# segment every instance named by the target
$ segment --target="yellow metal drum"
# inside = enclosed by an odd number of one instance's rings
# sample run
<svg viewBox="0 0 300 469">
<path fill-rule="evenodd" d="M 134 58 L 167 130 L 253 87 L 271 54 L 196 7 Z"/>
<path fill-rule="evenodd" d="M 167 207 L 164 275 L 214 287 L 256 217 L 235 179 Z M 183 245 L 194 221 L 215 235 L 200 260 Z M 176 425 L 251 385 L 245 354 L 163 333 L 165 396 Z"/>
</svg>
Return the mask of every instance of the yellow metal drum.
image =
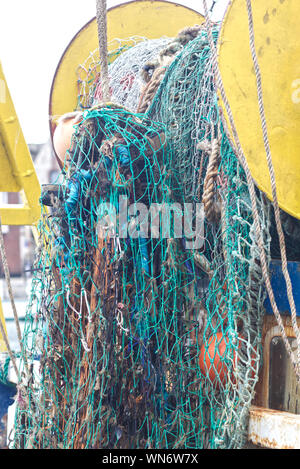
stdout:
<svg viewBox="0 0 300 469">
<path fill-rule="evenodd" d="M 299 21 L 300 15 L 300 0 L 252 0 L 255 42 L 262 77 L 263 97 L 278 194 L 279 204 L 282 209 L 295 217 L 300 218 L 300 61 Z M 250 50 L 247 8 L 245 0 L 234 0 L 229 7 L 223 24 L 219 40 L 219 66 L 227 97 L 232 111 L 240 141 L 254 179 L 259 187 L 271 199 L 271 188 L 264 147 L 259 112 L 255 74 Z"/>
<path fill-rule="evenodd" d="M 179 30 L 187 26 L 203 23 L 204 19 L 202 15 L 190 9 L 174 3 L 162 1 L 134 1 L 109 9 L 107 15 L 107 27 L 108 43 L 117 38 L 124 40 L 134 36 L 141 36 L 150 39 L 159 38 L 163 36 L 172 37 L 176 36 Z M 94 18 L 78 32 L 65 51 L 61 59 L 54 77 L 50 98 L 49 112 L 51 116 L 59 116 L 76 108 L 78 91 L 76 69 L 86 60 L 90 53 L 98 48 L 98 35 L 96 19 Z"/>
</svg>

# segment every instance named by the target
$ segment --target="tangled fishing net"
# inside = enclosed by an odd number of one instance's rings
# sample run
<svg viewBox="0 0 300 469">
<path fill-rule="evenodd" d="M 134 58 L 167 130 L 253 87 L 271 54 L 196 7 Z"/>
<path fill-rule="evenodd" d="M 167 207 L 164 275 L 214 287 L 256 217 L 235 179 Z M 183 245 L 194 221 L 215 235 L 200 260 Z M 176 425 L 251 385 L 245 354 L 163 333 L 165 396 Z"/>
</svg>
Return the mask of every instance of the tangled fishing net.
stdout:
<svg viewBox="0 0 300 469">
<path fill-rule="evenodd" d="M 63 183 L 44 196 L 44 203 L 51 206 L 51 213 L 44 211 L 40 227 L 41 236 L 35 264 L 32 292 L 26 317 L 22 371 L 25 378 L 17 397 L 18 406 L 13 446 L 17 448 L 243 448 L 247 440 L 248 416 L 260 365 L 263 304 L 265 296 L 252 210 L 246 178 L 223 128 L 215 91 L 210 49 L 205 28 L 198 27 L 189 29 L 189 40 L 172 41 L 171 49 L 158 41 L 153 49 L 165 47 L 164 52 L 148 66 L 143 59 L 135 69 L 130 63 L 115 88 L 117 94 L 123 78 L 132 72 L 139 83 L 141 68 L 150 75 L 131 102 L 124 98 L 115 106 L 98 106 L 84 111 L 65 161 Z M 155 225 L 161 231 L 149 233 L 149 214 L 142 209 L 157 204 L 172 207 L 173 221 L 167 226 Z M 267 258 L 270 252 L 270 204 L 258 189 L 256 195 Z M 178 234 L 175 219 L 182 216 L 184 206 L 192 208 L 189 227 Z M 192 235 L 203 217 L 202 242 L 191 245 Z M 90 88 L 84 92 L 89 107 L 94 101 L 97 87 L 92 79 Z M 142 42 L 119 56 L 120 60 L 132 51 L 146 42 Z M 216 42 L 219 30 L 216 25 L 212 34 Z M 125 200 L 130 208 L 124 212 Z M 171 57 L 166 66 L 165 56 Z"/>
</svg>

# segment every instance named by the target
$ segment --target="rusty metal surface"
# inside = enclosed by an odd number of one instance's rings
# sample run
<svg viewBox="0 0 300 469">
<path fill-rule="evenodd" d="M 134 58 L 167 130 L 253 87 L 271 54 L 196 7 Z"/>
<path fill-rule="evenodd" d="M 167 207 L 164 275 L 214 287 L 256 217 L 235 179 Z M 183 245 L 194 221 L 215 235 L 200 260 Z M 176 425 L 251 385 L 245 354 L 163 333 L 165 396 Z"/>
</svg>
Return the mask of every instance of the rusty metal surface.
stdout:
<svg viewBox="0 0 300 469">
<path fill-rule="evenodd" d="M 249 422 L 248 437 L 251 442 L 256 445 L 260 445 L 267 448 L 280 449 L 300 449 L 300 416 L 295 414 L 259 407 L 252 406 L 250 410 L 250 417 Z"/>
</svg>

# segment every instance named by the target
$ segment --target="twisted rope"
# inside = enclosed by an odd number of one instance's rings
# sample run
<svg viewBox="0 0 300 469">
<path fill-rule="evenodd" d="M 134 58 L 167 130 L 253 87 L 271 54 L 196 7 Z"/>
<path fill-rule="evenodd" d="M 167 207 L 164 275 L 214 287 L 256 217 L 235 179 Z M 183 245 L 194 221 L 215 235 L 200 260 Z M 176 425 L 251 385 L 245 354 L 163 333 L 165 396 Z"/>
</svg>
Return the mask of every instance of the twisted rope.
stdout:
<svg viewBox="0 0 300 469">
<path fill-rule="evenodd" d="M 198 149 L 203 150 L 210 153 L 208 165 L 206 173 L 204 180 L 202 201 L 204 206 L 204 210 L 208 221 L 213 222 L 219 217 L 220 211 L 215 199 L 215 181 L 218 174 L 218 169 L 220 158 L 219 149 L 220 143 L 218 138 L 215 138 L 211 143 L 207 142 L 202 142 L 197 145 Z"/>
<path fill-rule="evenodd" d="M 161 51 L 158 61 L 150 64 L 150 69 L 154 68 L 153 73 L 151 77 L 148 76 L 148 72 L 144 69 L 144 78 L 147 83 L 141 95 L 138 106 L 137 112 L 145 113 L 149 109 L 159 87 L 163 80 L 168 68 L 178 53 L 188 42 L 193 40 L 199 33 L 201 29 L 201 25 L 196 25 L 191 27 L 187 27 L 180 31 L 174 41 L 167 45 L 165 49 Z"/>
<path fill-rule="evenodd" d="M 297 324 L 296 315 L 296 309 L 292 289 L 291 279 L 288 272 L 285 240 L 280 217 L 280 210 L 277 195 L 276 181 L 269 140 L 263 99 L 261 74 L 256 51 L 255 42 L 253 20 L 251 0 L 246 0 L 248 16 L 251 52 L 256 76 L 257 90 L 259 109 L 263 136 L 264 146 L 267 158 L 267 162 L 270 176 L 272 195 L 277 233 L 278 231 L 279 242 L 282 264 L 282 270 L 286 283 L 288 300 L 291 310 L 292 325 L 294 330 L 297 342 L 297 354 L 298 364 L 300 364 L 300 332 Z"/>
</svg>

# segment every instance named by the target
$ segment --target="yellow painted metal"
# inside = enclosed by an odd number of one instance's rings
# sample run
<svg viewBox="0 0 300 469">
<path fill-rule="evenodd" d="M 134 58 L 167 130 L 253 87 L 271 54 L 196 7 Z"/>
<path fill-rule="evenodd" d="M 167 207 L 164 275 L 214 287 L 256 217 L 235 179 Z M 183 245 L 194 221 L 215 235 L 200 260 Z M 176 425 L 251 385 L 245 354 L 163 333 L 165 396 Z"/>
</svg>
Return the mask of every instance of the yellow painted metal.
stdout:
<svg viewBox="0 0 300 469">
<path fill-rule="evenodd" d="M 282 209 L 295 217 L 300 218 L 300 83 L 300 51 L 299 30 L 300 0 L 252 0 L 255 41 L 262 78 L 263 97 L 278 194 L 279 204 Z M 258 103 L 256 83 L 249 42 L 248 18 L 245 0 L 233 0 L 229 7 L 221 31 L 218 48 L 220 70 L 226 93 L 232 111 L 240 141 L 254 179 L 259 187 L 271 200 L 271 186 L 263 142 Z"/>
<path fill-rule="evenodd" d="M 6 326 L 5 321 L 2 306 L 1 297 L 0 299 L 0 320 L 2 323 L 4 327 L 4 331 L 6 332 L 6 336 L 7 334 Z M 6 352 L 7 350 L 5 343 L 2 337 L 1 332 L 0 335 L 0 353 Z"/>
<path fill-rule="evenodd" d="M 0 63 L 0 192 L 20 192 L 23 200 L 23 204 L 15 205 L 8 204 L 4 206 L 0 206 L 0 211 L 1 221 L 3 225 L 34 225 L 38 222 L 40 215 L 40 206 L 39 202 L 40 192 L 40 185 L 35 170 L 30 153 L 24 138 L 9 91 L 2 68 Z"/>
<path fill-rule="evenodd" d="M 204 19 L 202 15 L 184 6 L 169 2 L 161 1 L 134 1 L 109 9 L 107 15 L 108 43 L 117 38 L 124 40 L 134 36 L 140 36 L 152 39 L 164 36 L 173 37 L 184 27 L 202 23 Z M 90 53 L 98 49 L 98 36 L 96 19 L 94 18 L 78 32 L 65 51 L 58 66 L 52 85 L 49 110 L 51 116 L 59 116 L 65 113 L 76 109 L 78 92 L 76 71 L 79 65 L 84 63 Z M 108 45 L 108 50 L 117 49 L 117 42 Z"/>
</svg>

